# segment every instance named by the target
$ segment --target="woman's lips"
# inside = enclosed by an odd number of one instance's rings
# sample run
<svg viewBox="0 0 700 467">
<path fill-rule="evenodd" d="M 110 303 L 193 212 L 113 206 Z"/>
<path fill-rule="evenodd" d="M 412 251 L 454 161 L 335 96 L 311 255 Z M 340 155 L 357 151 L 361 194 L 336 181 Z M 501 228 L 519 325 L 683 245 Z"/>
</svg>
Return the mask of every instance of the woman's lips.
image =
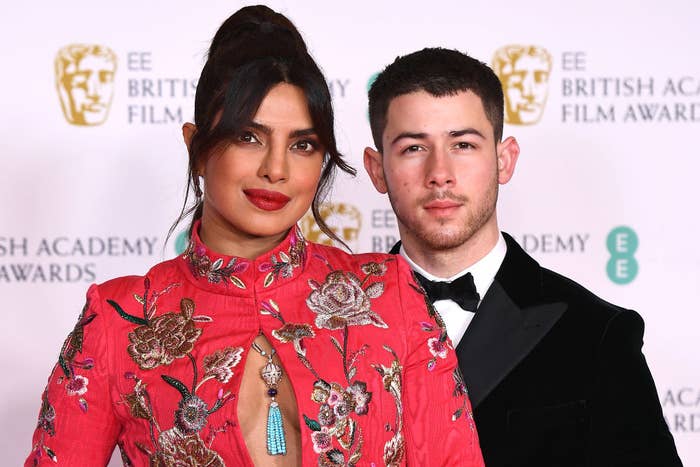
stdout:
<svg viewBox="0 0 700 467">
<path fill-rule="evenodd" d="M 290 200 L 290 198 L 282 193 L 260 189 L 247 189 L 243 192 L 251 203 L 260 209 L 267 211 L 275 211 L 284 207 Z"/>
</svg>

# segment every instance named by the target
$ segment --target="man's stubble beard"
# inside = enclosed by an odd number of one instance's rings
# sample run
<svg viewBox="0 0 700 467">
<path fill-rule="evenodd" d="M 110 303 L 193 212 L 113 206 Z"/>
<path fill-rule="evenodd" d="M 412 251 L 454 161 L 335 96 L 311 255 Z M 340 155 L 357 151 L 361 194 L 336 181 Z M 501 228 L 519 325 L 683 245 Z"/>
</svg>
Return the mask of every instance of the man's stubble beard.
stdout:
<svg viewBox="0 0 700 467">
<path fill-rule="evenodd" d="M 435 251 L 443 251 L 457 248 L 471 239 L 489 220 L 495 213 L 498 194 L 498 181 L 496 173 L 482 203 L 478 206 L 473 206 L 473 201 L 466 197 L 450 196 L 441 196 L 440 198 L 460 199 L 468 211 L 464 224 L 455 229 L 445 229 L 441 227 L 448 223 L 448 220 L 438 220 L 440 225 L 432 230 L 426 230 L 417 222 L 412 222 L 410 218 L 399 210 L 389 188 L 388 192 L 390 203 L 400 224 L 414 237 L 419 241 L 424 249 Z M 434 195 L 421 200 L 417 204 L 422 205 L 430 199 L 435 199 L 439 197 Z M 469 209 L 477 209 L 474 211 Z"/>
</svg>

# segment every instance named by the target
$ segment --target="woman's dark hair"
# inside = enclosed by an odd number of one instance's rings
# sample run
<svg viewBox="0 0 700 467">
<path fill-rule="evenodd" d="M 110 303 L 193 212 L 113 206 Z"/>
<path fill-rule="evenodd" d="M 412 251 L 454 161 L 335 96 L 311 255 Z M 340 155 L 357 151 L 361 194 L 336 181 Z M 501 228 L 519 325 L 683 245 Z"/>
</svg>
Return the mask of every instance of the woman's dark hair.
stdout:
<svg viewBox="0 0 700 467">
<path fill-rule="evenodd" d="M 190 234 L 195 221 L 202 217 L 202 191 L 197 169 L 205 159 L 215 152 L 223 149 L 251 122 L 263 99 L 276 84 L 285 83 L 297 86 L 304 92 L 314 129 L 325 151 L 324 163 L 319 182 L 312 204 L 312 213 L 319 227 L 326 235 L 344 244 L 342 240 L 329 228 L 320 215 L 319 207 L 330 187 L 337 168 L 354 176 L 356 170 L 347 164 L 337 149 L 333 125 L 334 120 L 330 94 L 325 78 L 308 51 L 299 32 L 289 19 L 265 6 L 247 6 L 237 11 L 220 26 L 213 39 L 196 90 L 194 115 L 196 130 L 188 148 L 189 157 L 188 180 L 185 199 L 179 216 L 168 232 L 168 238 L 184 218 L 191 214 Z M 195 203 L 188 207 L 190 189 L 195 193 Z"/>
</svg>

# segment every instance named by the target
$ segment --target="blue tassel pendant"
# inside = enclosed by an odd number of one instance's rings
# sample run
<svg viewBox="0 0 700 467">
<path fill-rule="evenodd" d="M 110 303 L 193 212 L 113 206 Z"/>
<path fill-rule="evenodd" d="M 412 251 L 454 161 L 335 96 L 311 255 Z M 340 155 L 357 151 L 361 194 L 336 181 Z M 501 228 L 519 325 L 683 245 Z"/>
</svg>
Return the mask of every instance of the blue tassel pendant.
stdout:
<svg viewBox="0 0 700 467">
<path fill-rule="evenodd" d="M 283 427 L 281 414 L 278 403 L 273 399 L 269 407 L 267 423 L 267 450 L 270 455 L 286 455 L 286 442 Z"/>
</svg>

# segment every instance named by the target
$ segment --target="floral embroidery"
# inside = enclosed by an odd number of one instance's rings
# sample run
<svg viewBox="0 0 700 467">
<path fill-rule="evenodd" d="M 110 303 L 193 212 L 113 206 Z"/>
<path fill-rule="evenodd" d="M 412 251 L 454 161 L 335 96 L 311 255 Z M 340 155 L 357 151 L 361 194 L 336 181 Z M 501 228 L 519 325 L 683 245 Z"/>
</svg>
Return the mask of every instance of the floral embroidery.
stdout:
<svg viewBox="0 0 700 467">
<path fill-rule="evenodd" d="M 319 375 L 305 356 L 297 352 L 297 356 L 317 379 L 314 384 L 311 399 L 319 405 L 317 420 L 304 415 L 305 424 L 312 431 L 311 436 L 315 452 L 320 453 L 319 466 L 353 466 L 360 460 L 362 446 L 364 442 L 361 430 L 353 416 L 367 415 L 372 395 L 364 381 L 353 380 L 357 370 L 356 364 L 358 357 L 365 354 L 367 344 L 353 352 L 347 352 L 348 326 L 343 328 L 343 340 L 342 345 L 332 335 L 330 339 L 336 349 L 341 355 L 347 386 L 334 382 L 328 382 Z M 335 439 L 342 450 L 334 447 Z M 347 460 L 344 451 L 348 453 Z"/>
<path fill-rule="evenodd" d="M 429 360 L 427 367 L 429 371 L 432 371 L 435 367 L 437 363 L 437 358 L 446 359 L 448 355 L 448 351 L 452 349 L 445 328 L 439 328 L 428 322 L 421 322 L 420 325 L 423 331 L 430 332 L 438 331 L 437 336 L 429 338 L 427 341 L 428 348 L 433 358 Z"/>
<path fill-rule="evenodd" d="M 448 339 L 445 325 L 441 317 L 432 304 L 425 291 L 413 275 L 414 282 L 409 284 L 412 289 L 423 296 L 428 312 L 428 316 L 434 320 L 435 324 L 425 321 L 419 322 L 422 330 L 428 332 L 438 332 L 435 336 L 428 339 L 427 344 L 429 350 L 433 358 L 428 362 L 427 367 L 429 371 L 433 371 L 437 364 L 437 358 L 446 359 L 449 351 L 452 347 Z"/>
<path fill-rule="evenodd" d="M 268 287 L 280 276 L 284 278 L 292 277 L 293 269 L 303 265 L 306 258 L 306 242 L 300 229 L 297 225 L 290 236 L 290 247 L 288 252 L 279 251 L 279 261 L 275 254 L 271 255 L 270 262 L 261 263 L 258 268 L 260 272 L 268 272 L 263 282 L 263 287 Z"/>
<path fill-rule="evenodd" d="M 82 360 L 77 359 L 78 355 L 82 354 L 84 337 L 84 328 L 94 320 L 96 313 L 91 312 L 87 314 L 88 306 L 86 303 L 73 330 L 66 339 L 59 354 L 58 363 L 64 375 L 58 378 L 58 384 L 62 384 L 65 378 L 68 380 L 65 385 L 66 390 L 69 396 L 84 395 L 88 389 L 89 378 L 76 373 L 77 368 L 88 370 L 92 369 L 94 365 L 94 360 L 89 357 Z M 78 402 L 80 407 L 83 411 L 87 411 L 87 403 L 81 398 Z"/>
<path fill-rule="evenodd" d="M 150 459 L 150 467 L 169 467 L 173 466 L 184 467 L 197 467 L 201 466 L 214 467 L 224 467 L 225 465 L 219 454 L 208 448 L 197 434 L 183 434 L 179 432 L 176 427 L 161 433 L 158 438 L 159 451 L 153 454 Z"/>
<path fill-rule="evenodd" d="M 191 271 L 195 276 L 206 277 L 210 283 L 218 283 L 222 282 L 228 284 L 229 281 L 241 289 L 246 289 L 244 282 L 235 275 L 247 270 L 249 266 L 249 262 L 237 257 L 232 257 L 225 267 L 223 259 L 219 258 L 212 262 L 210 258 L 206 255 L 206 248 L 202 245 L 196 245 L 191 241 L 183 256 L 189 263 Z"/>
<path fill-rule="evenodd" d="M 198 433 L 206 426 L 209 415 L 223 406 L 230 398 L 230 393 L 225 393 L 220 388 L 217 399 L 211 408 L 200 398 L 194 394 L 198 387 L 195 380 L 192 392 L 182 383 L 176 379 L 162 374 L 161 378 L 180 392 L 183 396 L 179 403 L 174 415 L 174 427 L 162 432 L 154 416 L 150 396 L 143 381 L 132 373 L 128 373 L 124 376 L 135 381 L 133 392 L 123 396 L 123 400 L 129 407 L 131 415 L 137 418 L 147 419 L 150 426 L 151 440 L 156 450 L 149 449 L 143 442 L 136 442 L 137 447 L 149 456 L 150 466 L 224 466 L 223 460 L 216 452 L 208 448 Z M 216 432 L 224 430 L 211 430 L 209 437 L 212 443 Z M 156 439 L 156 430 L 161 432 Z"/>
<path fill-rule="evenodd" d="M 370 299 L 377 298 L 384 293 L 384 282 L 375 282 L 363 288 L 366 282 L 373 276 L 382 276 L 386 270 L 386 265 L 378 263 L 368 263 L 360 267 L 366 275 L 362 281 L 352 272 L 337 271 L 331 270 L 322 285 L 312 279 L 308 280 L 312 291 L 306 301 L 308 307 L 317 314 L 315 325 L 320 328 L 333 329 L 341 329 L 347 326 L 371 324 L 381 328 L 387 328 L 386 324 L 378 314 L 371 310 Z"/>
<path fill-rule="evenodd" d="M 86 376 L 76 373 L 76 369 L 91 370 L 94 366 L 94 358 L 88 357 L 82 360 L 78 360 L 78 355 L 82 354 L 84 339 L 84 328 L 95 319 L 96 313 L 88 311 L 89 307 L 87 303 L 83 308 L 76 324 L 65 340 L 59 353 L 57 368 L 61 369 L 62 374 L 55 380 L 58 385 L 65 383 L 64 387 L 68 396 L 83 396 L 87 393 L 89 380 Z M 33 462 L 36 466 L 45 453 L 54 463 L 58 461 L 56 453 L 44 443 L 44 434 L 52 438 L 55 434 L 56 411 L 48 398 L 48 386 L 42 394 L 42 403 L 38 419 L 37 426 L 41 433 L 39 440 L 34 444 L 33 449 L 34 457 Z M 88 410 L 88 403 L 84 398 L 80 397 L 77 401 L 78 406 L 85 414 Z"/>
<path fill-rule="evenodd" d="M 282 343 L 292 342 L 296 352 L 305 356 L 306 350 L 303 344 L 303 339 L 307 337 L 312 338 L 316 336 L 310 325 L 303 323 L 286 323 L 282 315 L 276 302 L 270 299 L 261 303 L 261 314 L 268 314 L 279 320 L 284 325 L 280 328 L 272 331 L 272 335 Z"/>
<path fill-rule="evenodd" d="M 216 351 L 214 354 L 204 357 L 203 364 L 205 371 L 205 376 L 203 381 L 210 378 L 214 378 L 223 383 L 227 383 L 233 375 L 232 368 L 238 364 L 241 360 L 241 355 L 244 349 L 240 347 L 235 348 L 229 347 L 222 350 Z"/>
<path fill-rule="evenodd" d="M 172 285 L 161 292 L 155 293 L 153 298 L 149 299 L 150 280 L 145 277 L 144 282 L 145 291 L 143 297 L 135 295 L 136 300 L 143 305 L 144 314 L 143 318 L 125 312 L 119 304 L 112 300 L 106 300 L 118 313 L 122 318 L 133 323 L 141 325 L 128 334 L 130 344 L 126 350 L 137 365 L 144 370 L 152 369 L 162 365 L 169 365 L 174 359 L 186 357 L 203 331 L 195 326 L 195 322 L 211 322 L 211 318 L 205 315 L 194 315 L 194 302 L 188 298 L 183 298 L 180 303 L 180 312 L 171 312 L 154 317 L 157 298 L 177 285 Z"/>
<path fill-rule="evenodd" d="M 463 415 L 467 418 L 470 427 L 472 431 L 476 430 L 472 411 L 469 409 L 468 402 L 468 392 L 463 377 L 459 368 L 457 366 L 453 373 L 453 378 L 455 385 L 453 392 L 453 396 L 462 398 L 462 406 L 454 412 L 452 417 L 452 421 L 455 421 Z"/>
<path fill-rule="evenodd" d="M 384 387 L 393 397 L 397 408 L 396 413 L 395 425 L 393 429 L 394 435 L 390 440 L 385 443 L 383 457 L 385 465 L 393 467 L 400 465 L 405 455 L 405 440 L 402 433 L 403 421 L 403 407 L 401 398 L 402 382 L 401 377 L 402 369 L 397 355 L 394 350 L 385 345 L 383 348 L 393 355 L 394 359 L 389 367 L 379 364 L 372 364 L 373 368 L 378 371 L 381 376 Z"/>
<path fill-rule="evenodd" d="M 143 381 L 131 372 L 125 373 L 126 378 L 134 381 L 134 391 L 122 397 L 133 417 L 148 420 L 150 427 L 152 449 L 143 442 L 137 442 L 136 446 L 149 457 L 150 466 L 225 466 L 221 457 L 206 445 L 199 434 L 206 427 L 210 415 L 218 410 L 232 397 L 220 387 L 215 401 L 210 405 L 195 393 L 207 380 L 227 383 L 234 374 L 233 369 L 241 361 L 242 347 L 226 347 L 204 356 L 202 360 L 203 373 L 199 373 L 196 361 L 191 352 L 203 330 L 195 326 L 195 322 L 212 322 L 211 318 L 204 315 L 194 315 L 195 305 L 191 299 L 183 298 L 180 302 L 180 312 L 169 312 L 155 317 L 156 303 L 158 298 L 178 285 L 172 285 L 160 292 L 151 293 L 149 281 L 147 277 L 144 281 L 144 292 L 142 296 L 134 295 L 135 299 L 143 306 L 143 318 L 126 312 L 115 301 L 107 300 L 123 319 L 138 325 L 128 336 L 130 343 L 126 350 L 140 369 L 149 370 L 172 363 L 175 359 L 187 357 L 192 365 L 193 379 L 191 388 L 173 376 L 161 374 L 161 379 L 180 393 L 181 397 L 173 417 L 173 427 L 163 431 L 155 418 L 150 396 Z M 217 432 L 225 431 L 225 428 L 211 428 L 208 438 L 212 443 Z"/>
</svg>

